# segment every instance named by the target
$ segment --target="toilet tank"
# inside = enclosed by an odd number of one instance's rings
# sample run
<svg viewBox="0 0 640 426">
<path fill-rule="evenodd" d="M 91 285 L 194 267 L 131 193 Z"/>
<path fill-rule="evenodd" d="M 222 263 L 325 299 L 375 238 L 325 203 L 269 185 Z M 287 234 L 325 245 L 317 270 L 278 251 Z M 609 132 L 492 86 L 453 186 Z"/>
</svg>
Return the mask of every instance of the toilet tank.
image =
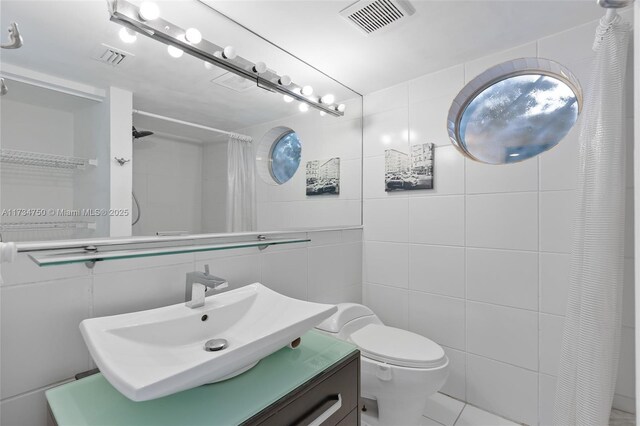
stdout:
<svg viewBox="0 0 640 426">
<path fill-rule="evenodd" d="M 342 303 L 337 305 L 337 312 L 317 326 L 316 328 L 329 333 L 339 333 L 347 323 L 356 319 L 370 316 L 376 318 L 374 313 L 366 306 L 354 303 Z"/>
</svg>

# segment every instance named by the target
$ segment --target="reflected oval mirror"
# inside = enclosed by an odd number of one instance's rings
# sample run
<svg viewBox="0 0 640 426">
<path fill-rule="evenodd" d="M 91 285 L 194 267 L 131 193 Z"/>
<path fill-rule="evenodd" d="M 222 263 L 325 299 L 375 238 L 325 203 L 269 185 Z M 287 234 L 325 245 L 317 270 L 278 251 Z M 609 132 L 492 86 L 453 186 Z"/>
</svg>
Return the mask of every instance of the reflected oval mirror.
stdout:
<svg viewBox="0 0 640 426">
<path fill-rule="evenodd" d="M 582 107 L 582 91 L 578 80 L 568 69 L 553 61 L 537 58 L 524 58 L 503 63 L 487 70 L 468 83 L 453 101 L 448 118 L 448 130 L 450 139 L 462 154 L 473 160 L 489 164 L 508 164 L 522 161 L 535 156 L 556 146 L 568 133 L 576 122 Z"/>
</svg>

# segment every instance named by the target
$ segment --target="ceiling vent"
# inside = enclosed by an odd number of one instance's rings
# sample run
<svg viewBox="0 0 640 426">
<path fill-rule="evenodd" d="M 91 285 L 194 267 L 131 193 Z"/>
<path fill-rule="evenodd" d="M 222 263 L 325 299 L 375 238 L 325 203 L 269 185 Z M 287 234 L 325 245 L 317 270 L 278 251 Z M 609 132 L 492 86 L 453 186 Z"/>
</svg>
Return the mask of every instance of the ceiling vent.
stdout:
<svg viewBox="0 0 640 426">
<path fill-rule="evenodd" d="M 397 26 L 407 18 L 414 14 L 415 10 L 407 1 L 397 0 L 360 0 L 340 12 L 340 15 L 358 28 L 362 32 L 367 35 L 374 33 L 381 33 Z"/>
<path fill-rule="evenodd" d="M 101 44 L 93 58 L 99 61 L 107 64 L 113 66 L 117 66 L 122 65 L 126 58 L 136 56 L 132 54 L 105 44 Z"/>
<path fill-rule="evenodd" d="M 227 72 L 211 80 L 211 82 L 215 83 L 235 91 L 238 92 L 244 92 L 251 89 L 256 87 L 256 81 L 245 79 L 245 78 L 229 72 Z"/>
</svg>

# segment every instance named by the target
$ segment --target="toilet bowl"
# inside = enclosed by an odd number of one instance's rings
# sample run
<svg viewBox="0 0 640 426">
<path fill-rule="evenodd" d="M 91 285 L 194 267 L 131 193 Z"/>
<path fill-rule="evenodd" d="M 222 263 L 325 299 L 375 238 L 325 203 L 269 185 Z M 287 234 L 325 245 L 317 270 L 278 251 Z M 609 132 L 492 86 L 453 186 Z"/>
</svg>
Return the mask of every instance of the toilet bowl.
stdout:
<svg viewBox="0 0 640 426">
<path fill-rule="evenodd" d="M 357 345 L 361 353 L 361 396 L 377 402 L 377 416 L 373 409 L 362 413 L 363 423 L 376 424 L 382 426 L 408 426 L 419 425 L 429 396 L 438 391 L 445 384 L 448 374 L 448 360 L 442 348 L 434 342 L 420 335 L 404 330 L 387 326 L 366 306 L 350 303 L 339 304 L 336 313 L 316 327 L 320 331 Z"/>
</svg>

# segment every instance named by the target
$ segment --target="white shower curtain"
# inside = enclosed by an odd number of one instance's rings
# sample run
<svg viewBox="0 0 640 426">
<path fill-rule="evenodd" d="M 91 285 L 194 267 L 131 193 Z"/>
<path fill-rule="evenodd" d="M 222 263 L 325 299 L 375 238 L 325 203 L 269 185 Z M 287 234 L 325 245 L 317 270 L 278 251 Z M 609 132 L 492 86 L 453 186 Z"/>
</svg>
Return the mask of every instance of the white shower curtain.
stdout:
<svg viewBox="0 0 640 426">
<path fill-rule="evenodd" d="M 630 27 L 616 15 L 609 14 L 600 21 L 594 46 L 596 57 L 585 99 L 580 137 L 579 166 L 569 283 L 569 292 L 554 408 L 554 424 L 559 426 L 576 425 L 608 425 L 615 387 L 619 357 L 623 277 L 625 210 L 625 179 L 624 98 L 625 90 L 625 75 Z"/>
<path fill-rule="evenodd" d="M 255 163 L 251 140 L 239 135 L 230 135 L 227 148 L 228 168 L 227 191 L 227 232 L 233 232 L 254 231 L 256 227 L 255 173 Z"/>
</svg>

